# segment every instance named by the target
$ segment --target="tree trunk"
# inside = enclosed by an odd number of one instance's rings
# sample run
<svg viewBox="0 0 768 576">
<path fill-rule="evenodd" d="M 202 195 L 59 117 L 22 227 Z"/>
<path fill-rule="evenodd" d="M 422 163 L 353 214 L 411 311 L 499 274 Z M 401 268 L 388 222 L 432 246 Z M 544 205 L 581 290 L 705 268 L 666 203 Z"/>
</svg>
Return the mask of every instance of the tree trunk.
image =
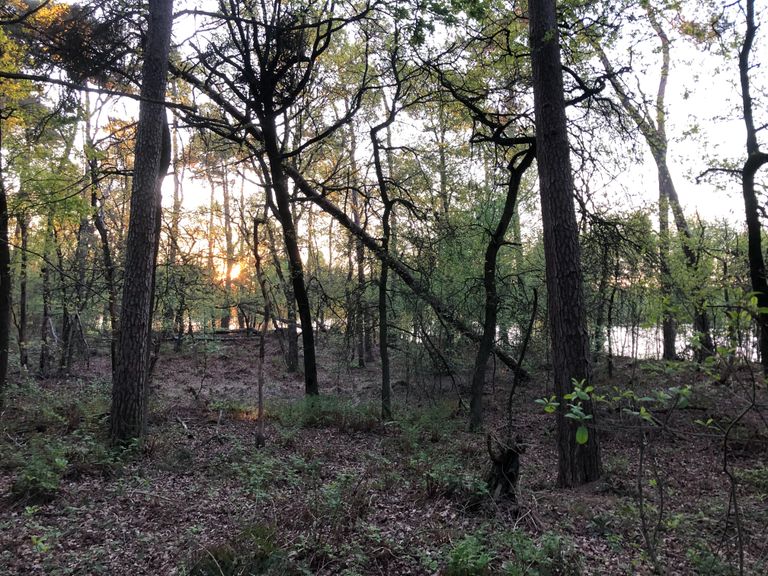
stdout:
<svg viewBox="0 0 768 576">
<path fill-rule="evenodd" d="M 742 109 L 747 132 L 746 150 L 747 157 L 741 171 L 742 181 L 742 190 L 745 206 L 745 218 L 747 227 L 749 272 L 752 288 L 756 295 L 758 308 L 756 314 L 760 332 L 760 353 L 764 374 L 768 375 L 768 282 L 762 248 L 762 232 L 759 213 L 761 209 L 755 189 L 755 175 L 762 166 L 768 163 L 768 154 L 760 150 L 757 134 L 759 129 L 755 127 L 749 74 L 750 70 L 750 56 L 757 29 L 755 18 L 754 0 L 746 0 L 746 31 L 743 43 L 739 53 L 739 71 L 742 96 Z"/>
<path fill-rule="evenodd" d="M 290 207 L 290 198 L 287 179 L 282 166 L 282 156 L 279 149 L 275 116 L 268 112 L 262 119 L 266 152 L 269 163 L 271 181 L 275 196 L 276 206 L 283 232 L 283 238 L 288 258 L 291 281 L 302 330 L 302 342 L 304 350 L 304 366 L 305 394 L 310 395 L 317 395 L 319 391 L 317 377 L 314 337 L 309 299 L 304 278 L 303 266 L 298 245 L 296 230 Z"/>
<path fill-rule="evenodd" d="M 535 150 L 531 148 L 515 155 L 509 165 L 510 176 L 503 211 L 499 221 L 489 240 L 484 256 L 483 283 L 485 294 L 484 321 L 482 334 L 476 355 L 472 380 L 469 429 L 477 432 L 483 425 L 483 397 L 487 364 L 491 354 L 496 334 L 499 300 L 496 282 L 497 264 L 498 254 L 515 211 L 519 190 L 523 175 L 533 161 Z M 514 164 L 520 158 L 520 164 Z"/>
<path fill-rule="evenodd" d="M 222 166 L 223 182 L 223 209 L 225 240 L 225 303 L 226 309 L 221 318 L 221 328 L 225 329 L 229 329 L 231 320 L 232 296 L 232 271 L 234 264 L 234 251 L 232 229 L 230 194 L 228 174 L 225 166 Z"/>
<path fill-rule="evenodd" d="M 3 134 L 2 123 L 6 118 L 0 116 L 0 413 L 3 409 L 5 392 L 7 384 L 7 375 L 9 348 L 9 338 L 11 314 L 11 298 L 12 292 L 10 266 L 10 255 L 8 231 L 9 218 L 6 187 L 2 162 L 2 138 Z"/>
<path fill-rule="evenodd" d="M 601 471 L 599 443 L 595 427 L 584 445 L 576 442 L 576 425 L 566 417 L 567 401 L 564 396 L 573 390 L 573 381 L 590 381 L 589 347 L 585 316 L 579 243 L 573 196 L 574 189 L 570 163 L 555 0 L 537 0 L 529 4 L 531 55 L 532 60 L 537 157 L 539 175 L 548 297 L 548 311 L 550 320 L 555 394 L 560 405 L 557 412 L 558 484 L 564 487 L 576 486 L 599 478 Z M 592 413 L 591 404 L 587 401 L 583 407 L 587 415 Z"/>
<path fill-rule="evenodd" d="M 64 269 L 64 258 L 58 233 L 54 225 L 53 231 L 54 249 L 56 254 L 57 262 L 59 285 L 62 314 L 59 353 L 59 373 L 66 373 L 69 367 L 68 362 L 70 356 L 69 352 L 71 344 L 71 318 L 69 313 L 70 309 L 69 304 L 70 299 L 67 289 L 66 275 Z"/>
<path fill-rule="evenodd" d="M 371 253 L 381 262 L 385 262 L 390 269 L 403 281 L 418 298 L 427 303 L 441 320 L 450 325 L 462 335 L 474 342 L 479 343 L 481 337 L 468 322 L 457 316 L 455 312 L 448 307 L 411 273 L 411 269 L 390 253 L 384 250 L 378 242 L 363 230 L 352 222 L 348 215 L 325 196 L 317 191 L 302 175 L 295 167 L 286 164 L 284 168 L 286 172 L 294 181 L 305 196 L 320 207 L 344 227 L 361 240 Z M 493 352 L 504 364 L 512 370 L 517 370 L 517 362 L 505 351 L 494 345 Z M 521 369 L 521 377 L 526 378 L 528 373 Z"/>
<path fill-rule="evenodd" d="M 120 357 L 113 384 L 111 416 L 111 436 L 114 442 L 122 442 L 145 435 L 147 419 L 148 362 L 151 330 L 152 294 L 157 238 L 157 219 L 160 206 L 159 182 L 165 174 L 161 170 L 164 135 L 168 131 L 164 105 L 156 103 L 164 99 L 172 23 L 172 0 L 150 0 L 149 11 L 150 15 L 142 78 L 140 114 L 137 134 L 129 226 L 125 252 L 125 272 L 120 323 L 119 352 Z"/>
<path fill-rule="evenodd" d="M 19 312 L 17 320 L 18 330 L 19 363 L 21 368 L 26 371 L 28 367 L 27 317 L 27 308 L 28 304 L 27 289 L 28 265 L 28 224 L 27 215 L 23 213 L 19 215 L 18 223 L 21 240 L 20 268 L 19 273 L 19 299 L 18 306 Z"/>
<path fill-rule="evenodd" d="M 354 339 L 358 361 L 358 367 L 363 368 L 366 362 L 373 360 L 368 358 L 370 350 L 366 353 L 365 292 L 364 247 L 360 239 L 352 236 L 355 256 L 354 265 L 356 273 L 357 285 L 354 291 Z M 357 149 L 355 130 L 350 129 L 350 158 L 352 174 L 351 187 L 351 200 L 353 221 L 357 227 L 361 226 L 361 204 L 357 185 L 358 171 L 355 157 Z"/>
<path fill-rule="evenodd" d="M 382 259 L 380 263 L 378 304 L 379 324 L 379 344 L 381 371 L 381 409 L 382 419 L 386 421 L 392 420 L 391 393 L 391 380 L 389 356 L 387 291 L 389 268 L 388 262 Z M 374 164 L 381 200 L 384 206 L 381 219 L 382 228 L 381 252 L 389 255 L 391 235 L 392 232 L 390 218 L 393 212 L 394 203 L 389 196 L 388 184 L 384 172 L 381 156 L 381 145 L 378 138 L 378 132 L 390 126 L 395 119 L 394 104 L 388 111 L 388 117 L 381 123 L 371 129 L 370 134 L 373 150 Z M 388 161 L 388 176 L 392 177 L 392 163 Z M 388 135 L 388 144 L 387 151 L 391 148 Z"/>
</svg>

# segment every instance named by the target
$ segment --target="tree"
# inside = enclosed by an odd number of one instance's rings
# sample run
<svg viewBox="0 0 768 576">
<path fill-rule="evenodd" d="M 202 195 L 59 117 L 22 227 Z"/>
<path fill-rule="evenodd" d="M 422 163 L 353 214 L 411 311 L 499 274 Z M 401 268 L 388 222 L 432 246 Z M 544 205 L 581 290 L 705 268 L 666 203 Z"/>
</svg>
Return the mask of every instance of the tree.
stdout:
<svg viewBox="0 0 768 576">
<path fill-rule="evenodd" d="M 576 424 L 567 417 L 567 395 L 573 391 L 573 382 L 590 381 L 589 347 L 585 316 L 579 241 L 573 198 L 574 188 L 569 156 L 569 149 L 555 0 L 540 0 L 529 3 L 531 57 L 536 127 L 536 143 L 545 249 L 548 308 L 551 337 L 555 394 L 559 403 L 557 414 L 558 484 L 565 487 L 579 485 L 599 478 L 601 471 L 599 441 L 594 428 L 586 443 L 577 442 Z M 591 403 L 585 402 L 585 411 L 591 416 Z"/>
<path fill-rule="evenodd" d="M 676 320 L 669 304 L 675 285 L 670 267 L 670 248 L 669 215 L 670 208 L 678 232 L 688 274 L 698 278 L 698 256 L 694 248 L 694 238 L 681 205 L 668 164 L 668 148 L 666 94 L 671 62 L 671 40 L 661 24 L 659 11 L 648 2 L 643 2 L 643 10 L 658 40 L 661 57 L 658 86 L 654 103 L 650 108 L 634 101 L 629 90 L 617 74 L 606 53 L 597 41 L 593 44 L 622 106 L 647 143 L 657 168 L 659 197 L 659 233 L 660 237 L 659 252 L 662 294 L 666 301 L 663 317 L 663 355 L 666 360 L 676 359 Z M 694 318 L 694 330 L 700 337 L 698 357 L 700 361 L 713 354 L 714 350 L 705 298 L 696 292 L 693 296 Z"/>
<path fill-rule="evenodd" d="M 173 0 L 149 0 L 149 24 L 142 71 L 141 102 L 136 144 L 129 227 L 125 253 L 125 269 L 118 350 L 119 356 L 113 384 L 111 416 L 110 415 L 112 441 L 121 442 L 143 436 L 146 431 L 151 323 L 155 265 L 159 239 L 160 185 L 170 163 L 170 134 L 162 102 L 165 96 L 172 24 Z"/>
<path fill-rule="evenodd" d="M 745 207 L 745 216 L 747 228 L 749 269 L 752 288 L 756 295 L 758 308 L 757 316 L 760 333 L 760 351 L 764 374 L 768 375 L 768 284 L 762 246 L 762 228 L 759 215 L 762 209 L 759 204 L 756 192 L 755 177 L 759 169 L 768 163 L 768 153 L 761 150 L 758 135 L 760 131 L 765 129 L 766 125 L 759 126 L 755 125 L 755 115 L 750 80 L 751 65 L 750 60 L 757 32 L 754 0 L 745 0 L 746 6 L 740 5 L 745 17 L 746 30 L 738 57 L 738 64 L 743 116 L 747 134 L 746 147 L 747 156 L 741 169 L 742 191 Z"/>
</svg>

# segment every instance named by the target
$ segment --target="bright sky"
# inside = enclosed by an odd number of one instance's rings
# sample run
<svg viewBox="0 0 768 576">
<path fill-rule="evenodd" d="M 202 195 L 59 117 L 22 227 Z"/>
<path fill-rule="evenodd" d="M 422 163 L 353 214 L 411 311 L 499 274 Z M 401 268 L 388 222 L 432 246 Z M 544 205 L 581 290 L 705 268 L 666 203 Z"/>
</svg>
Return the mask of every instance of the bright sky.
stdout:
<svg viewBox="0 0 768 576">
<path fill-rule="evenodd" d="M 739 118 L 740 95 L 735 59 L 729 62 L 714 54 L 708 54 L 690 44 L 675 42 L 672 51 L 672 66 L 667 93 L 668 113 L 668 135 L 670 140 L 669 163 L 680 199 L 690 217 L 695 213 L 708 220 L 725 218 L 737 226 L 742 222 L 743 205 L 738 181 L 718 178 L 719 187 L 709 182 L 695 183 L 696 176 L 714 164 L 713 159 L 742 161 L 745 148 L 745 128 Z M 656 170 L 645 145 L 640 145 L 645 154 L 644 162 L 628 167 L 616 181 L 606 186 L 605 193 L 612 197 L 610 203 L 618 202 L 617 208 L 626 209 L 652 205 L 657 199 Z M 211 194 L 206 181 L 188 178 L 184 182 L 185 206 L 190 209 L 208 204 Z M 650 95 L 655 94 L 657 79 L 652 72 L 659 66 L 653 64 L 654 55 L 650 55 L 650 72 L 638 79 L 643 91 Z M 115 105 L 113 116 L 136 116 L 137 106 L 135 102 L 124 99 Z M 754 50 L 753 62 L 768 62 L 768 44 L 759 37 Z M 191 18 L 175 26 L 175 41 L 190 37 Z M 765 88 L 764 75 L 756 68 L 751 76 L 756 85 L 753 93 Z M 169 206 L 172 199 L 172 179 L 168 178 L 164 187 L 164 205 Z M 687 135 L 696 125 L 699 132 L 695 135 Z"/>
</svg>

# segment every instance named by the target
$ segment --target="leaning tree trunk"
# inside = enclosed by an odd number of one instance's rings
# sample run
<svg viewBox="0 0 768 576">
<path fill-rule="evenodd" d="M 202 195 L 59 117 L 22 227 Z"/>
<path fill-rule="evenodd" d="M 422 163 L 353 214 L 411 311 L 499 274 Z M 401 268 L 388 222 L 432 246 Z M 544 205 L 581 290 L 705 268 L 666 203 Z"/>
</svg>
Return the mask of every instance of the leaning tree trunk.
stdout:
<svg viewBox="0 0 768 576">
<path fill-rule="evenodd" d="M 290 207 L 290 198 L 287 178 L 282 166 L 282 158 L 279 148 L 275 116 L 268 112 L 262 120 L 267 157 L 269 161 L 270 174 L 278 214 L 283 231 L 283 237 L 288 259 L 291 284 L 302 330 L 302 342 L 304 350 L 304 366 L 305 394 L 310 395 L 317 395 L 319 391 L 317 376 L 314 336 L 311 317 L 311 312 L 295 225 Z"/>
<path fill-rule="evenodd" d="M 566 416 L 567 401 L 564 396 L 573 391 L 573 381 L 590 380 L 589 346 L 585 315 L 579 242 L 573 195 L 574 188 L 570 162 L 555 0 L 535 0 L 529 4 L 531 54 L 532 63 L 537 156 L 539 175 L 548 297 L 548 312 L 550 321 L 555 394 L 559 403 L 557 414 L 558 484 L 565 487 L 576 486 L 599 478 L 601 471 L 599 443 L 595 427 L 584 445 L 576 442 L 576 424 Z M 583 408 L 587 414 L 593 413 L 591 403 L 585 402 Z"/>
<path fill-rule="evenodd" d="M 471 390 L 470 415 L 469 429 L 476 432 L 482 427 L 483 417 L 483 396 L 487 363 L 492 351 L 496 333 L 499 301 L 496 279 L 498 254 L 505 241 L 505 236 L 515 212 L 519 190 L 523 175 L 533 161 L 536 150 L 532 147 L 527 150 L 516 154 L 510 162 L 509 167 L 510 175 L 504 207 L 499 221 L 490 239 L 485 252 L 483 282 L 485 293 L 485 312 L 483 330 L 475 361 Z M 520 164 L 514 164 L 520 158 Z"/>
<path fill-rule="evenodd" d="M 152 287 L 155 265 L 157 220 L 160 204 L 158 180 L 162 178 L 161 168 L 164 134 L 168 130 L 164 107 L 160 102 L 164 101 L 172 24 L 172 0 L 150 0 L 149 12 L 150 16 L 142 78 L 140 114 L 136 141 L 135 160 L 128 234 L 125 251 L 125 270 L 120 325 L 118 365 L 113 384 L 111 415 L 111 436 L 114 442 L 123 442 L 146 434 L 148 368 L 151 326 Z"/>
</svg>

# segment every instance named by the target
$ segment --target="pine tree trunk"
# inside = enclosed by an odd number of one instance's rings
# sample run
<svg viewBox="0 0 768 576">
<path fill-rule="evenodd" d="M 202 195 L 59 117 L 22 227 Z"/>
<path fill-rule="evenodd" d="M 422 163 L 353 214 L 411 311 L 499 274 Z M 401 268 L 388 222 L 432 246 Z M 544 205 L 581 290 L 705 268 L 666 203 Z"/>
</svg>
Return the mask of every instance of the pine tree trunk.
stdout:
<svg viewBox="0 0 768 576">
<path fill-rule="evenodd" d="M 565 487 L 576 486 L 599 478 L 601 471 L 599 443 L 596 429 L 592 428 L 587 444 L 576 443 L 576 425 L 565 416 L 568 401 L 563 397 L 573 390 L 573 381 L 590 380 L 589 347 L 584 306 L 579 239 L 573 199 L 574 188 L 570 162 L 555 0 L 534 0 L 529 5 L 537 158 L 539 175 L 548 297 L 548 312 L 550 321 L 555 395 L 560 403 L 557 414 L 558 484 Z M 583 407 L 587 414 L 592 413 L 592 406 L 587 401 Z"/>
<path fill-rule="evenodd" d="M 129 226 L 125 252 L 125 272 L 120 323 L 119 360 L 113 384 L 111 416 L 111 437 L 116 443 L 145 436 L 147 421 L 147 390 L 149 371 L 148 361 L 151 335 L 152 293 L 157 239 L 156 234 L 160 202 L 158 181 L 165 175 L 161 170 L 164 143 L 164 133 L 168 131 L 164 105 L 156 103 L 165 99 L 166 80 L 172 23 L 172 0 L 150 0 L 149 24 L 142 78 L 140 114 L 137 134 Z"/>
</svg>

